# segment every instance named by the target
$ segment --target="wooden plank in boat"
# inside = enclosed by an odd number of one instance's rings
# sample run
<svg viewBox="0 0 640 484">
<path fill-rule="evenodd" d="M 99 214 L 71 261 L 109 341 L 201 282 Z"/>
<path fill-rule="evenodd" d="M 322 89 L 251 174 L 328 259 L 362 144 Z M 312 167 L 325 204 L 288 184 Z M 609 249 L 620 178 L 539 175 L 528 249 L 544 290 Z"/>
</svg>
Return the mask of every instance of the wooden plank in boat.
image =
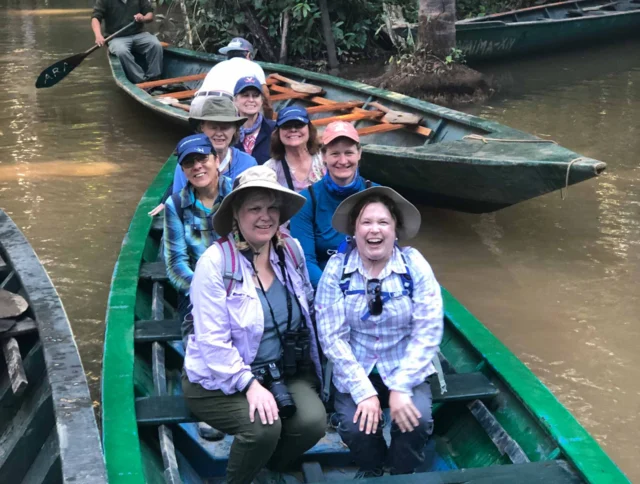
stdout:
<svg viewBox="0 0 640 484">
<path fill-rule="evenodd" d="M 164 262 L 154 262 L 152 263 L 142 263 L 140 271 L 140 278 L 145 279 L 150 279 L 154 281 L 167 281 L 166 268 Z"/>
<path fill-rule="evenodd" d="M 134 338 L 135 342 L 138 343 L 158 341 L 176 341 L 181 339 L 181 322 L 178 320 L 142 320 L 135 323 Z"/>
<path fill-rule="evenodd" d="M 363 128 L 357 129 L 359 136 L 364 136 L 372 134 L 382 133 L 402 129 L 406 127 L 404 125 L 396 124 L 388 124 L 380 124 Z"/>
<path fill-rule="evenodd" d="M 143 397 L 136 399 L 136 413 L 138 423 L 142 425 L 163 425 L 194 422 L 198 420 L 192 415 L 183 397 L 178 395 L 166 395 L 164 396 L 155 396 Z M 441 403 L 491 398 L 495 397 L 500 391 L 481 373 L 461 373 L 446 376 L 448 392 L 441 394 L 437 379 L 432 379 L 431 385 L 434 403 Z"/>
<path fill-rule="evenodd" d="M 417 473 L 408 475 L 386 476 L 374 479 L 377 484 L 515 484 L 544 484 L 548 483 L 559 484 L 577 484 L 585 482 L 573 472 L 565 461 L 559 460 L 550 460 L 523 464 L 503 465 L 424 473 Z M 345 484 L 353 480 L 335 481 Z"/>
<path fill-rule="evenodd" d="M 9 329 L 0 333 L 0 338 L 6 338 L 15 337 L 24 334 L 32 333 L 37 331 L 37 326 L 34 320 L 30 318 L 25 318 L 21 321 L 9 320 L 0 320 L 0 328 L 5 324 L 13 323 Z"/>
<path fill-rule="evenodd" d="M 197 91 L 196 88 L 192 90 L 188 90 L 168 93 L 158 95 L 153 97 L 158 99 L 167 98 L 171 98 L 180 100 L 184 99 L 188 99 L 194 96 Z"/>
<path fill-rule="evenodd" d="M 5 359 L 13 393 L 17 396 L 21 395 L 27 387 L 28 383 L 18 343 L 15 338 L 9 338 L 7 339 L 3 339 L 1 343 L 3 354 Z"/>
<path fill-rule="evenodd" d="M 180 77 L 144 82 L 135 85 L 143 90 L 144 89 L 166 85 L 202 80 L 206 77 L 207 73 L 200 73 L 200 74 L 184 76 Z"/>
<path fill-rule="evenodd" d="M 349 110 L 355 108 L 361 107 L 364 103 L 363 101 L 349 101 L 347 102 L 336 102 L 333 104 L 321 105 L 308 107 L 307 110 L 308 114 L 312 114 L 328 112 L 334 111 Z"/>
<path fill-rule="evenodd" d="M 361 110 L 360 112 L 323 118 L 312 120 L 312 124 L 315 126 L 325 126 L 335 121 L 343 121 L 348 122 L 362 120 L 375 120 L 385 115 L 380 111 L 371 111 Z"/>
</svg>

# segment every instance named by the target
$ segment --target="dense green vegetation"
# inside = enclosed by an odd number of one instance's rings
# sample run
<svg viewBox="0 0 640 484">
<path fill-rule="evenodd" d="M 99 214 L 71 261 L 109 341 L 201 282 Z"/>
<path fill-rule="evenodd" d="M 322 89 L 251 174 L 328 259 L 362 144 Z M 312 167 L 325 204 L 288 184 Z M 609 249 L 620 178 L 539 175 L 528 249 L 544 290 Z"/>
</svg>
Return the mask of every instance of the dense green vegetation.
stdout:
<svg viewBox="0 0 640 484">
<path fill-rule="evenodd" d="M 288 22 L 287 48 L 289 61 L 321 61 L 326 57 L 326 51 L 321 26 L 319 1 L 314 0 L 173 0 L 177 4 L 182 1 L 189 17 L 193 40 L 193 49 L 215 51 L 233 36 L 244 36 L 260 47 L 261 57 L 268 59 L 267 50 L 276 53 L 280 53 L 283 28 Z M 382 48 L 389 46 L 381 32 L 384 21 L 384 4 L 401 6 L 406 20 L 410 22 L 416 22 L 417 0 L 346 0 L 341 2 L 327 2 L 338 56 L 342 62 L 373 55 Z M 463 18 L 494 13 L 515 8 L 520 8 L 543 2 L 532 0 L 457 0 L 457 17 Z M 178 34 L 179 43 L 186 44 L 188 37 L 184 28 Z M 263 38 L 259 37 L 258 29 L 262 30 Z"/>
</svg>

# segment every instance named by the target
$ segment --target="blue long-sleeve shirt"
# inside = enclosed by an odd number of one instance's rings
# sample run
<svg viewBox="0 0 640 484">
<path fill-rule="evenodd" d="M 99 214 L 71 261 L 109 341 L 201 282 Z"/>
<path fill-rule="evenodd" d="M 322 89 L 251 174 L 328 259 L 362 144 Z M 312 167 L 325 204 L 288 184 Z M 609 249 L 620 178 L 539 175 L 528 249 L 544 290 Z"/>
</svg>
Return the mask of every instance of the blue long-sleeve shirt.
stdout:
<svg viewBox="0 0 640 484">
<path fill-rule="evenodd" d="M 257 165 L 256 159 L 250 155 L 241 151 L 234 147 L 230 147 L 231 153 L 231 161 L 225 170 L 222 174 L 230 178 L 232 182 L 237 176 L 250 167 Z M 173 189 L 172 193 L 176 193 L 183 189 L 187 184 L 187 179 L 179 163 L 176 167 L 174 174 Z"/>
<path fill-rule="evenodd" d="M 231 192 L 232 186 L 231 180 L 225 176 L 219 176 L 219 193 L 211 211 L 196 201 L 193 187 L 189 184 L 181 190 L 179 196 L 182 209 L 182 220 L 178 215 L 172 196 L 165 201 L 164 233 L 164 252 L 167 275 L 172 285 L 181 293 L 188 294 L 196 263 L 200 257 L 213 242 L 221 237 L 213 229 L 213 217 L 223 198 Z"/>
<path fill-rule="evenodd" d="M 313 189 L 315 196 L 315 211 L 308 188 L 299 193 L 307 199 L 302 209 L 291 219 L 290 228 L 291 235 L 299 240 L 305 255 L 311 282 L 314 288 L 317 286 L 325 266 L 330 257 L 335 251 L 346 236 L 336 231 L 331 224 L 332 217 L 339 205 L 347 196 L 338 196 L 327 189 L 325 178 L 313 184 Z M 364 190 L 367 182 L 360 176 L 357 192 Z"/>
<path fill-rule="evenodd" d="M 270 147 L 271 135 L 275 127 L 275 121 L 264 118 L 263 119 L 251 156 L 255 158 L 258 164 L 262 165 L 271 158 Z M 238 142 L 233 147 L 237 148 L 244 153 L 244 147 L 242 142 Z"/>
</svg>

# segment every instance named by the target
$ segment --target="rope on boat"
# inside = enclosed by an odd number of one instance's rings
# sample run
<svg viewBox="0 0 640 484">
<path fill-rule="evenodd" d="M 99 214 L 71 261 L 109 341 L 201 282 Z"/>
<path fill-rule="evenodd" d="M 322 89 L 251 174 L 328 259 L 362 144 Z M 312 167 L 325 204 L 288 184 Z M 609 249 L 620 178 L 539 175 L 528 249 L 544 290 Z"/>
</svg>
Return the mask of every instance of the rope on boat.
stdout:
<svg viewBox="0 0 640 484">
<path fill-rule="evenodd" d="M 568 193 L 569 178 L 570 174 L 570 170 L 574 163 L 581 161 L 586 161 L 587 159 L 583 157 L 578 157 L 576 158 L 571 160 L 568 165 L 566 173 L 565 182 L 565 187 L 560 189 L 561 199 L 564 200 L 566 199 L 565 193 Z"/>
<path fill-rule="evenodd" d="M 476 134 L 469 134 L 471 135 L 466 135 L 461 139 L 479 140 L 486 144 L 491 141 L 492 142 L 500 142 L 523 143 L 546 143 L 559 144 L 553 140 L 535 139 L 510 139 L 492 138 L 486 137 Z"/>
</svg>

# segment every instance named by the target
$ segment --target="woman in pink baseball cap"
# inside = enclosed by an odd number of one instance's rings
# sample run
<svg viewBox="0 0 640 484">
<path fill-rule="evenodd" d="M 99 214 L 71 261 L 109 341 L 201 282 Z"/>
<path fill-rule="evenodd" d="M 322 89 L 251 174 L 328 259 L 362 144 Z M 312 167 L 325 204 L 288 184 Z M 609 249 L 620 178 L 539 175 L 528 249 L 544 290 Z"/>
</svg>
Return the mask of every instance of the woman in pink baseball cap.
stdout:
<svg viewBox="0 0 640 484">
<path fill-rule="evenodd" d="M 345 239 L 346 235 L 338 232 L 331 226 L 331 219 L 339 204 L 348 197 L 369 187 L 375 185 L 359 176 L 358 168 L 362 152 L 359 135 L 352 124 L 340 120 L 328 125 L 322 135 L 322 144 L 321 152 L 327 171 L 323 178 L 300 192 L 307 200 L 304 206 L 292 219 L 290 225 L 291 235 L 299 240 L 304 251 L 311 282 L 316 288 L 328 259 Z"/>
</svg>

